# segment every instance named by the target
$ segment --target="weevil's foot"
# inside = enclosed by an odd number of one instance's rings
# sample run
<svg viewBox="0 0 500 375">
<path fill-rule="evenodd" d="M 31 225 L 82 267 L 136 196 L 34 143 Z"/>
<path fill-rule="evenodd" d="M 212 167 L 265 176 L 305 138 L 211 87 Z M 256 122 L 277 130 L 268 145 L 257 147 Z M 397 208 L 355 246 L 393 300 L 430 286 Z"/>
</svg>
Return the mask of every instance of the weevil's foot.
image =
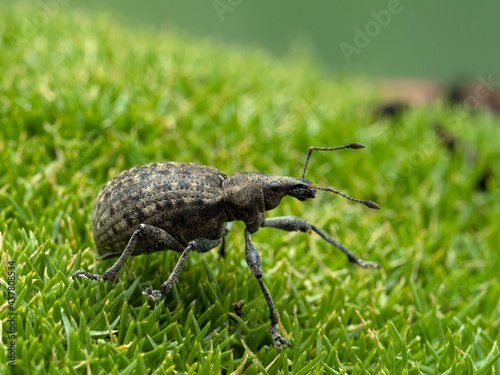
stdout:
<svg viewBox="0 0 500 375">
<path fill-rule="evenodd" d="M 153 301 L 156 301 L 162 298 L 163 296 L 162 292 L 158 290 L 153 290 L 150 288 L 146 288 L 142 295 L 144 295 L 149 299 Z"/>
<path fill-rule="evenodd" d="M 278 333 L 278 329 L 277 325 L 271 325 L 269 329 L 269 331 L 272 335 L 275 347 L 280 348 L 284 345 L 288 346 L 289 347 L 291 346 L 290 342 L 285 339 Z"/>
<path fill-rule="evenodd" d="M 291 346 L 290 342 L 283 338 L 280 334 L 276 333 L 273 333 L 272 336 L 273 336 L 274 344 L 276 348 L 280 348 L 284 345 L 288 346 L 289 347 Z"/>
<path fill-rule="evenodd" d="M 381 267 L 381 266 L 378 262 L 370 261 L 366 261 L 359 259 L 358 260 L 356 263 L 358 265 L 364 268 L 376 268 L 380 269 Z"/>
<path fill-rule="evenodd" d="M 94 281 L 99 282 L 103 279 L 104 280 L 106 280 L 106 277 L 104 276 L 91 274 L 91 273 L 83 271 L 77 271 L 71 276 L 74 281 L 75 277 L 80 276 L 89 280 L 93 280 Z"/>
</svg>

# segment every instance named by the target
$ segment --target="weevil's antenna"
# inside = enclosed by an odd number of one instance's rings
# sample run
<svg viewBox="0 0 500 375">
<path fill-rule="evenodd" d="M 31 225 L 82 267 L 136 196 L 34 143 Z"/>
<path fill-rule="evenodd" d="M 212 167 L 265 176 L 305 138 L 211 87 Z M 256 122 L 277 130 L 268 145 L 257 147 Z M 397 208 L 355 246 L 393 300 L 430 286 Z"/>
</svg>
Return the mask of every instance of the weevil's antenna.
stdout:
<svg viewBox="0 0 500 375">
<path fill-rule="evenodd" d="M 306 170 L 308 163 L 313 151 L 316 150 L 328 151 L 344 149 L 350 148 L 352 149 L 356 149 L 365 148 L 365 146 L 359 143 L 352 143 L 347 145 L 335 147 L 309 147 L 306 158 L 306 160 L 303 172 L 302 179 L 303 177 L 304 179 Z"/>
<path fill-rule="evenodd" d="M 368 207 L 374 209 L 380 209 L 380 206 L 374 202 L 373 201 L 361 200 L 353 198 L 341 192 L 330 187 L 316 187 L 316 186 L 313 188 L 320 190 L 329 191 L 335 194 L 337 194 L 352 201 L 363 204 Z"/>
<path fill-rule="evenodd" d="M 302 178 L 305 178 L 305 174 L 308 163 L 313 151 L 315 150 L 328 151 L 344 149 L 350 148 L 353 149 L 358 149 L 365 148 L 365 146 L 359 143 L 352 143 L 347 145 L 335 147 L 309 147 L 307 154 L 304 168 Z M 329 191 L 335 194 L 337 194 L 352 201 L 364 204 L 366 206 L 373 209 L 380 209 L 379 205 L 372 201 L 361 200 L 353 198 L 341 192 L 330 187 L 315 187 L 313 188 L 320 190 Z"/>
</svg>

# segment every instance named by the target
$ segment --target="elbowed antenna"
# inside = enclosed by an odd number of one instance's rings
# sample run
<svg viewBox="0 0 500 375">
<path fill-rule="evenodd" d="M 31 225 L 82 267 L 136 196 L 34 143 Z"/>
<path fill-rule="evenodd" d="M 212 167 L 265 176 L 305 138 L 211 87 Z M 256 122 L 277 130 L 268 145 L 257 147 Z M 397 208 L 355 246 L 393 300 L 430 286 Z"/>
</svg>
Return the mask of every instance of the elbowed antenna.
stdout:
<svg viewBox="0 0 500 375">
<path fill-rule="evenodd" d="M 357 149 L 366 148 L 365 146 L 359 143 L 352 143 L 347 145 L 335 147 L 309 147 L 307 154 L 304 168 L 302 178 L 305 178 L 305 174 L 308 163 L 313 151 L 315 150 L 330 151 L 350 148 L 353 149 Z M 380 209 L 380 206 L 373 201 L 361 200 L 353 198 L 341 192 L 330 187 L 315 187 L 313 188 L 320 190 L 329 191 L 333 193 L 337 194 L 352 201 L 363 204 L 370 208 L 375 209 Z"/>
<path fill-rule="evenodd" d="M 361 200 L 353 198 L 341 192 L 330 187 L 315 187 L 317 186 L 313 187 L 318 190 L 330 191 L 331 192 L 339 195 L 352 201 L 359 203 L 361 203 L 370 208 L 375 209 L 380 209 L 380 206 L 374 202 L 373 201 Z"/>
<path fill-rule="evenodd" d="M 305 178 L 305 174 L 308 163 L 313 151 L 316 150 L 328 151 L 344 149 L 350 148 L 353 149 L 357 149 L 366 148 L 365 146 L 359 143 L 352 143 L 347 145 L 334 147 L 309 147 L 306 158 L 306 160 L 303 172 L 302 178 Z"/>
</svg>

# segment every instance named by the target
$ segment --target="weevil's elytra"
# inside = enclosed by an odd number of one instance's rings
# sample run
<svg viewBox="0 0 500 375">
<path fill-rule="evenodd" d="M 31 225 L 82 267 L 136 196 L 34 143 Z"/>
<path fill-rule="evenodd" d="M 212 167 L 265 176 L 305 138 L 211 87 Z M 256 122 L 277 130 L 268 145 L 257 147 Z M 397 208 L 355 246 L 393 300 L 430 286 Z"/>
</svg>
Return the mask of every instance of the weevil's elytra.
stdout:
<svg viewBox="0 0 500 375">
<path fill-rule="evenodd" d="M 222 244 L 221 253 L 224 249 L 224 238 L 229 231 L 233 220 L 243 221 L 245 225 L 245 249 L 246 261 L 257 280 L 268 305 L 271 321 L 269 331 L 272 335 L 275 347 L 291 344 L 278 333 L 278 316 L 271 296 L 262 278 L 262 257 L 251 241 L 251 235 L 262 227 L 270 227 L 288 231 L 316 232 L 325 240 L 345 253 L 350 261 L 362 267 L 380 267 L 378 263 L 361 260 L 341 243 L 322 230 L 299 217 L 287 216 L 265 219 L 265 211 L 275 209 L 286 195 L 302 201 L 315 197 L 317 190 L 327 190 L 373 208 L 380 208 L 374 202 L 357 200 L 329 187 L 317 187 L 304 177 L 308 162 L 313 150 L 333 150 L 347 148 L 364 148 L 361 144 L 354 143 L 349 145 L 332 148 L 309 148 L 302 178 L 287 177 L 259 172 L 243 172 L 228 176 L 215 168 L 191 163 L 173 162 L 160 162 L 141 165 L 122 172 L 106 184 L 97 196 L 92 213 L 92 229 L 98 260 L 114 257 L 119 257 L 115 264 L 101 276 L 82 271 L 75 272 L 72 277 L 80 276 L 93 280 L 114 280 L 118 272 L 130 256 L 145 254 L 166 250 L 173 250 L 181 253 L 180 259 L 169 277 L 159 290 L 146 289 L 144 293 L 147 297 L 156 300 L 168 294 L 191 251 L 206 252 Z"/>
<path fill-rule="evenodd" d="M 143 165 L 124 171 L 107 183 L 97 197 L 92 214 L 93 235 L 99 260 L 121 255 L 127 242 L 140 224 L 147 224 L 160 228 L 168 233 L 183 246 L 182 250 L 174 249 L 181 252 L 189 242 L 197 238 L 218 239 L 222 234 L 221 226 L 228 220 L 224 207 L 222 184 L 228 176 L 214 168 L 189 163 L 165 162 Z M 139 240 L 132 255 L 146 254 L 157 251 L 149 243 L 147 239 Z"/>
</svg>

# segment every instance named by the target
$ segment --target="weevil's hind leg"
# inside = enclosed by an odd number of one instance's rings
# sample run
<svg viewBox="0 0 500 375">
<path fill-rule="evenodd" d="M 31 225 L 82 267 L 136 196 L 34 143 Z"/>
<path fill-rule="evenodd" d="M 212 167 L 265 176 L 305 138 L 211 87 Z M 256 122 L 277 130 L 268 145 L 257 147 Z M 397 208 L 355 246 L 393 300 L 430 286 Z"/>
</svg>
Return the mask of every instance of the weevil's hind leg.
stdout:
<svg viewBox="0 0 500 375">
<path fill-rule="evenodd" d="M 179 275 L 191 251 L 196 251 L 201 253 L 206 252 L 216 247 L 221 243 L 221 239 L 211 240 L 201 238 L 193 240 L 189 243 L 182 253 L 180 258 L 174 269 L 169 277 L 166 282 L 161 285 L 161 290 L 152 290 L 148 288 L 142 293 L 151 300 L 157 300 L 164 296 L 168 294 L 174 282 L 175 282 Z"/>
<path fill-rule="evenodd" d="M 284 216 L 275 218 L 265 219 L 264 224 L 260 227 L 271 227 L 287 231 L 300 231 L 305 232 L 314 231 L 320 235 L 325 240 L 346 254 L 350 262 L 365 268 L 380 268 L 380 264 L 378 262 L 366 261 L 359 258 L 350 250 L 344 245 L 322 230 L 299 217 L 293 216 Z"/>
<path fill-rule="evenodd" d="M 89 280 L 94 280 L 92 281 L 100 282 L 101 279 L 103 279 L 103 276 L 96 274 L 92 274 L 88 272 L 84 271 L 78 271 L 74 273 L 71 276 L 74 281 L 75 277 L 80 276 Z"/>
<path fill-rule="evenodd" d="M 99 282 L 101 279 L 113 281 L 119 271 L 136 248 L 138 240 L 144 240 L 152 246 L 164 249 L 170 249 L 176 251 L 180 251 L 184 250 L 184 247 L 166 232 L 159 228 L 151 225 L 141 224 L 137 230 L 132 235 L 122 254 L 112 267 L 107 270 L 103 275 L 96 275 L 83 271 L 75 272 L 72 276 L 73 279 L 78 276 Z"/>
<path fill-rule="evenodd" d="M 245 241 L 246 245 L 245 249 L 246 259 L 247 263 L 251 269 L 253 274 L 257 279 L 261 289 L 267 302 L 270 314 L 271 323 L 269 331 L 272 335 L 275 347 L 279 348 L 283 345 L 290 347 L 290 343 L 278 333 L 278 324 L 279 318 L 270 293 L 262 279 L 263 274 L 262 267 L 262 257 L 251 241 L 251 235 L 248 229 L 245 229 Z"/>
<path fill-rule="evenodd" d="M 226 222 L 225 225 L 222 236 L 222 241 L 221 246 L 219 250 L 219 259 L 225 257 L 226 249 L 226 237 L 227 235 L 230 231 L 232 227 L 233 223 L 234 222 Z"/>
</svg>

